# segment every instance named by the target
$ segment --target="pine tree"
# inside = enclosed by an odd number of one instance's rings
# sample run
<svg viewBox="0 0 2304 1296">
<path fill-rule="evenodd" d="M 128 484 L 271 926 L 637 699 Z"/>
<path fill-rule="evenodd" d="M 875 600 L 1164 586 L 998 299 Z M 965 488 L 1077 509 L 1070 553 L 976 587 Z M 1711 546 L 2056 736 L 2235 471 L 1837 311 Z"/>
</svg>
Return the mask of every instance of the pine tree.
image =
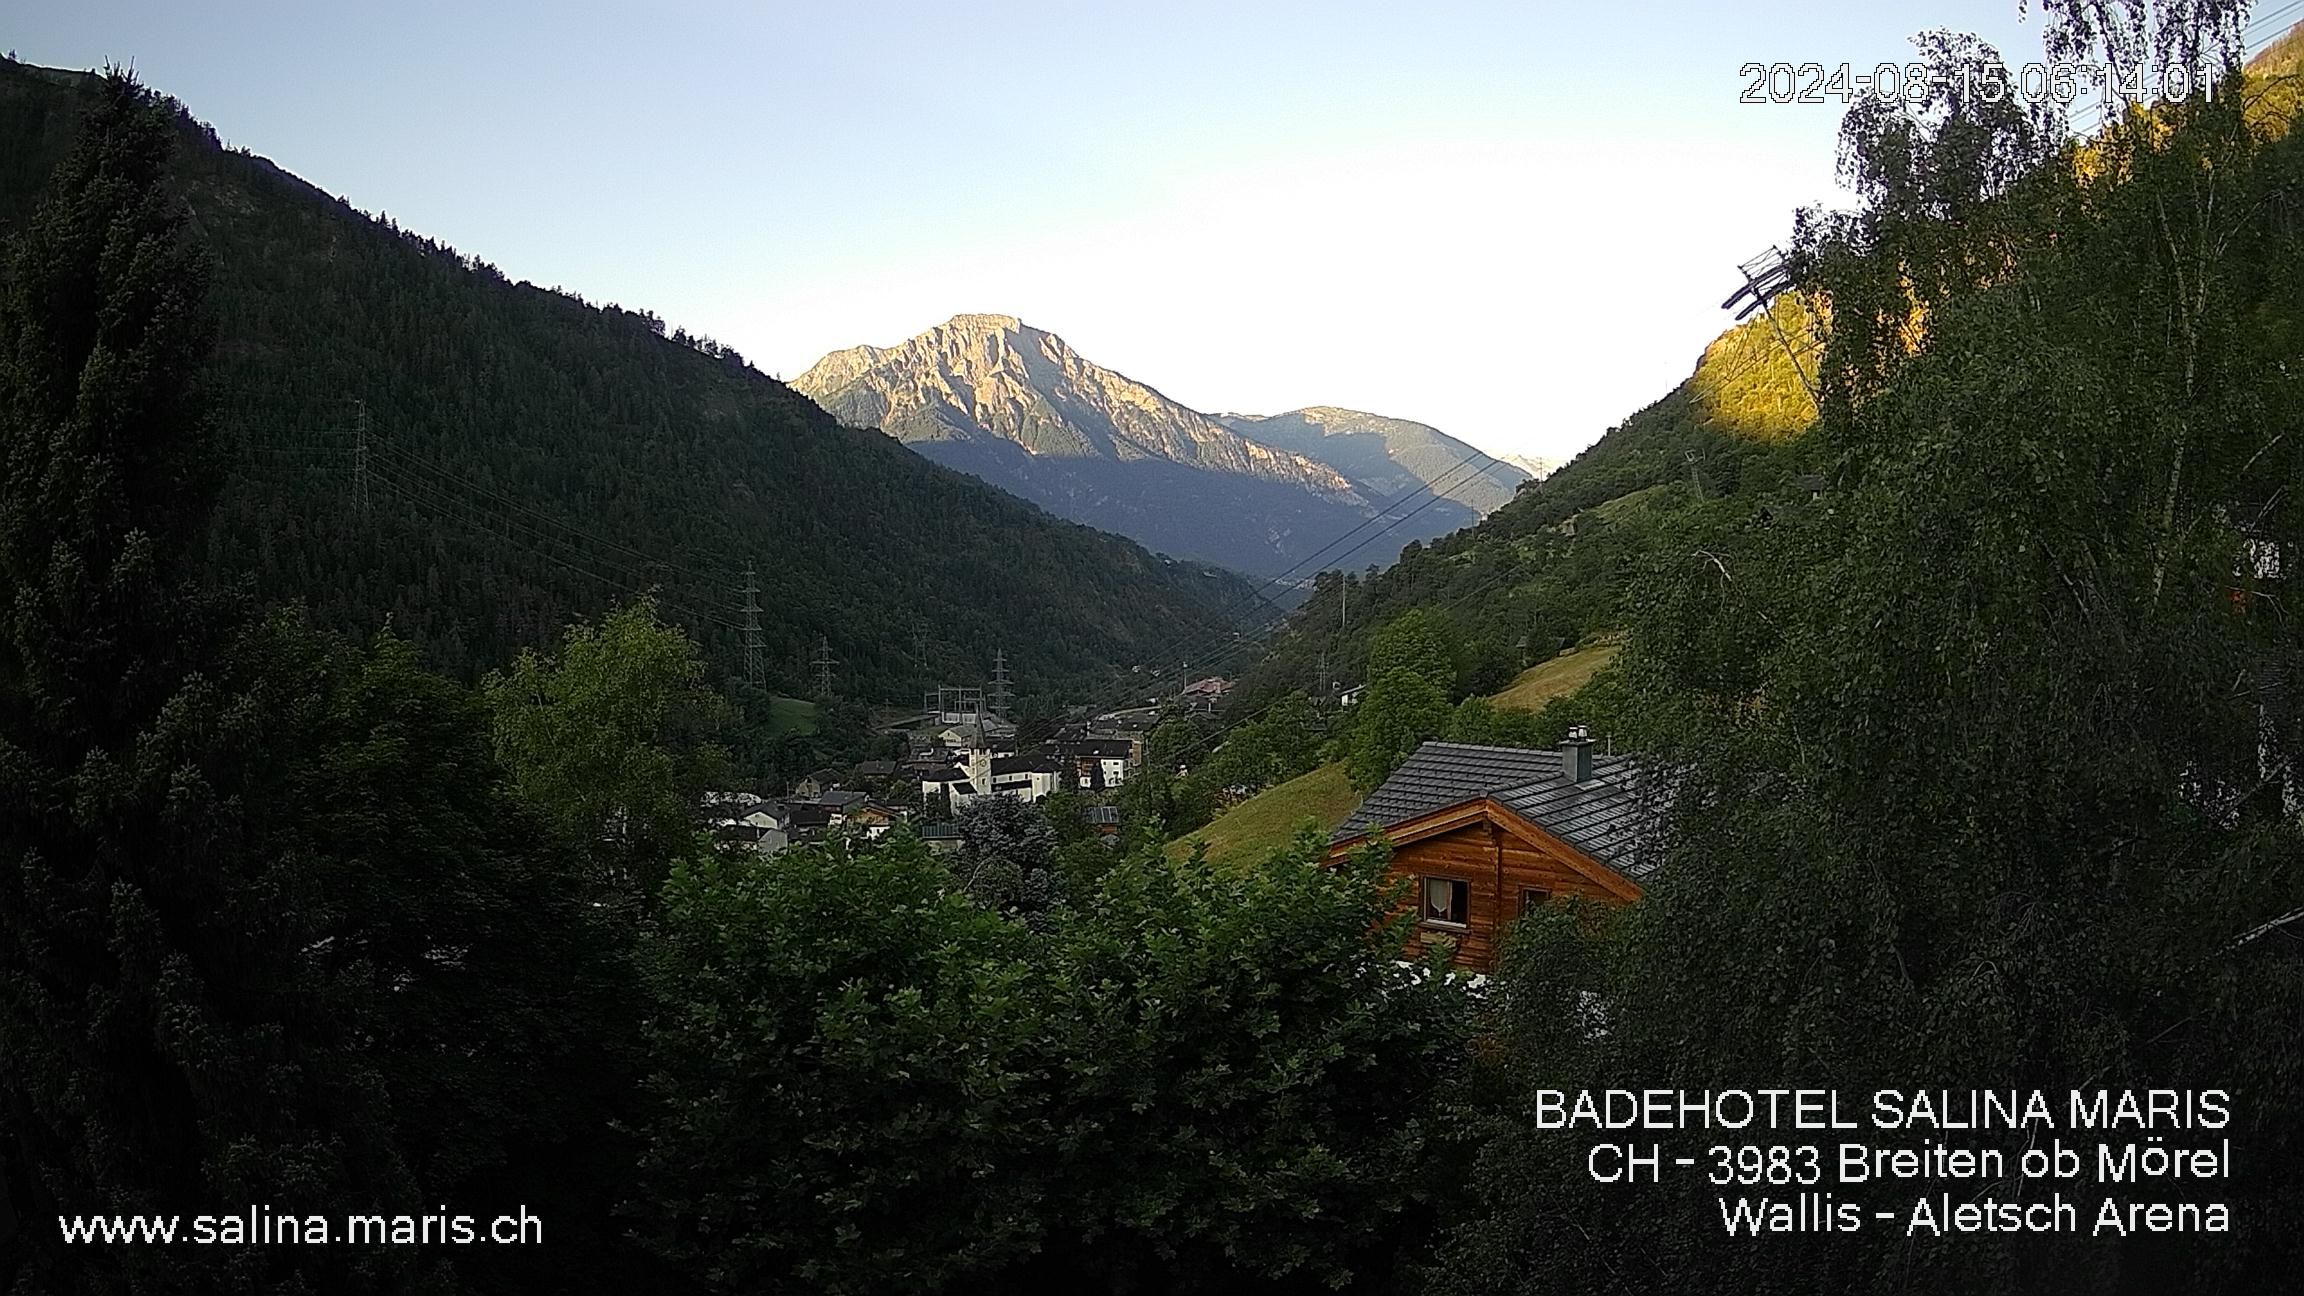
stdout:
<svg viewBox="0 0 2304 1296">
<path fill-rule="evenodd" d="M 0 797 L 0 1051 L 8 1193 L 18 1215 L 199 1208 L 217 1189 L 310 1188 L 361 1157 L 389 1179 L 392 1159 L 356 1133 L 268 1128 L 287 1091 L 331 1087 L 332 1077 L 298 1069 L 278 1037 L 285 1004 L 248 980 L 252 952 L 240 941 L 199 948 L 220 926 L 277 937 L 285 915 L 251 890 L 216 886 L 242 825 L 231 787 L 236 754 L 258 725 L 196 670 L 227 630 L 229 608 L 187 579 L 181 566 L 215 482 L 195 377 L 208 345 L 201 264 L 162 185 L 173 123 L 166 109 L 127 76 L 109 76 L 77 150 L 10 253 L 0 307 L 0 516 Z M 153 1247 L 56 1257 L 53 1238 L 29 1228 L 11 1244 L 8 1268 L 67 1290 L 165 1290 L 255 1278 L 263 1259 L 249 1252 L 219 1256 L 200 1279 Z M 278 1172 L 293 1161 L 308 1181 L 291 1185 Z M 347 1106 L 359 1102 L 354 1081 L 334 1091 Z"/>
<path fill-rule="evenodd" d="M 312 633 L 291 612 L 252 622 L 241 600 L 207 591 L 190 572 L 214 475 L 197 381 L 206 341 L 199 258 L 161 185 L 175 119 L 131 78 L 111 76 L 77 150 L 8 256 L 0 297 L 0 840 L 0 1228 L 0 1289 L 40 1293 L 456 1291 L 486 1258 L 380 1246 L 65 1246 L 57 1215 L 215 1213 L 254 1205 L 299 1216 L 430 1212 L 449 1200 L 481 1207 L 548 1202 L 573 1235 L 513 1275 L 542 1273 L 581 1246 L 586 1214 L 602 1237 L 618 1171 L 606 1129 L 619 1065 L 615 981 L 578 906 L 573 866 L 534 844 L 544 836 L 507 796 L 478 698 L 419 669 L 406 645 L 351 650 Z M 530 1078 L 545 1069 L 577 1079 L 539 1095 Z"/>
</svg>

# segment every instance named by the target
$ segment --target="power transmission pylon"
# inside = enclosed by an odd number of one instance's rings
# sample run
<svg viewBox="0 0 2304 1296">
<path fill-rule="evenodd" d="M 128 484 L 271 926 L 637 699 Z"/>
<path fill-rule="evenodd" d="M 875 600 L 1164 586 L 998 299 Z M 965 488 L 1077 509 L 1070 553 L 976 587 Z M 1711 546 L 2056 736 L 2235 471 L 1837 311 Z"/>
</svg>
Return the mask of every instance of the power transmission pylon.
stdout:
<svg viewBox="0 0 2304 1296">
<path fill-rule="evenodd" d="M 816 654 L 812 661 L 817 673 L 818 692 L 819 696 L 829 698 L 832 694 L 832 671 L 837 662 L 830 652 L 828 638 L 820 636 L 819 646 Z"/>
<path fill-rule="evenodd" d="M 741 592 L 744 596 L 742 634 L 744 668 L 746 681 L 754 689 L 764 689 L 764 644 L 759 617 L 763 610 L 758 601 L 759 589 L 754 566 L 748 564 L 744 571 L 745 583 Z"/>
<path fill-rule="evenodd" d="M 1756 309 L 1764 314 L 1810 400 L 1813 408 L 1820 412 L 1818 389 L 1773 313 L 1772 299 L 1796 286 L 1782 249 L 1772 245 L 1760 255 L 1738 266 L 1745 285 L 1721 304 L 1723 309 L 1730 309 L 1749 298 L 1736 317 L 1740 322 Z"/>
<path fill-rule="evenodd" d="M 988 693 L 987 702 L 990 709 L 995 714 L 1006 715 L 1010 710 L 1012 694 L 1006 666 L 1004 649 L 996 650 L 994 674 Z"/>
</svg>

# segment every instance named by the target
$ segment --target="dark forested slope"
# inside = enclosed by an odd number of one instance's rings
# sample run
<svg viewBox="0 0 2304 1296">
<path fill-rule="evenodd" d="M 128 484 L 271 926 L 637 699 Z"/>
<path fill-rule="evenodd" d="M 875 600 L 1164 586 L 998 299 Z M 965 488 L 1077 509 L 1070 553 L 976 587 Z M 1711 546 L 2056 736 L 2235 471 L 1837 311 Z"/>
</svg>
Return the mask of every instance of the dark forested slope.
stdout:
<svg viewBox="0 0 2304 1296">
<path fill-rule="evenodd" d="M 218 571 L 251 573 L 264 597 L 305 599 L 325 624 L 359 632 L 389 621 L 450 670 L 469 674 L 636 590 L 659 586 L 670 616 L 693 629 L 718 667 L 737 668 L 744 565 L 757 564 L 769 684 L 798 690 L 822 641 L 837 660 L 835 688 L 853 697 L 897 698 L 933 681 L 976 682 L 1000 647 L 1024 690 L 1096 680 L 1177 634 L 1214 631 L 1244 589 L 1235 578 L 1042 513 L 971 478 L 937 467 L 880 434 L 847 429 L 725 348 L 665 330 L 661 320 L 506 279 L 490 265 L 361 214 L 255 155 L 227 148 L 187 115 L 174 173 L 216 267 L 211 295 L 221 328 L 212 380 L 235 461 L 209 544 Z M 21 219 L 78 128 L 91 78 L 0 63 L 0 232 Z"/>
</svg>

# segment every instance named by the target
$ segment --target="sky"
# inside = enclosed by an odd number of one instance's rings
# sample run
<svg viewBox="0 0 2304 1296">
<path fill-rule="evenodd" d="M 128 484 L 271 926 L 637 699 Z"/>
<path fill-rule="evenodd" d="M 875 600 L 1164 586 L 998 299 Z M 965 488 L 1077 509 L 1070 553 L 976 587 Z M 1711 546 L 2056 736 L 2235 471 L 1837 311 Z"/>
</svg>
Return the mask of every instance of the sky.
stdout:
<svg viewBox="0 0 2304 1296">
<path fill-rule="evenodd" d="M 859 343 L 893 344 L 962 312 L 1006 313 L 1063 336 L 1082 354 L 1200 410 L 1257 413 L 1333 404 L 1431 423 L 1490 452 L 1565 458 L 1676 385 L 1723 326 L 1738 263 L 1787 237 L 1798 206 L 1848 204 L 1834 177 L 1840 104 L 1740 104 L 1746 62 L 1906 63 L 1911 34 L 1936 27 L 1978 32 L 2014 63 L 2040 58 L 2040 21 L 2015 0 L 1407 3 L 1164 0 L 1160 3 L 539 3 L 342 5 L 37 0 L 0 18 L 0 42 L 28 63 L 79 68 L 125 64 L 239 145 L 370 212 L 494 263 L 509 275 L 641 310 L 735 347 L 762 370 L 791 379 L 825 352 Z"/>
</svg>

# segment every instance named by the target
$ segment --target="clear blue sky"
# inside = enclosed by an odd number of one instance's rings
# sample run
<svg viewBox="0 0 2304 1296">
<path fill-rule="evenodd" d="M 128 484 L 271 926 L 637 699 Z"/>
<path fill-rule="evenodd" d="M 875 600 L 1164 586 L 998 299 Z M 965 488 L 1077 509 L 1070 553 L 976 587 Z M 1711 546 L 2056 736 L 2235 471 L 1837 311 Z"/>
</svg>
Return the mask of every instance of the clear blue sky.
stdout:
<svg viewBox="0 0 2304 1296">
<path fill-rule="evenodd" d="M 1906 62 L 1912 32 L 1940 26 L 1980 32 L 2014 62 L 2039 57 L 2039 25 L 2010 0 L 1621 3 L 882 3 L 137 3 L 76 0 L 11 12 L 0 36 L 24 61 L 73 68 L 127 62 L 223 135 L 356 204 L 538 282 L 657 313 L 788 377 L 842 345 L 895 342 L 961 311 L 1013 313 L 1196 408 L 1260 413 L 1327 403 L 1424 420 L 1494 451 L 1564 456 L 1672 387 L 1719 328 L 1736 263 L 1787 234 L 1795 206 L 1832 199 L 1837 106 L 1739 105 L 1743 62 Z"/>
</svg>

